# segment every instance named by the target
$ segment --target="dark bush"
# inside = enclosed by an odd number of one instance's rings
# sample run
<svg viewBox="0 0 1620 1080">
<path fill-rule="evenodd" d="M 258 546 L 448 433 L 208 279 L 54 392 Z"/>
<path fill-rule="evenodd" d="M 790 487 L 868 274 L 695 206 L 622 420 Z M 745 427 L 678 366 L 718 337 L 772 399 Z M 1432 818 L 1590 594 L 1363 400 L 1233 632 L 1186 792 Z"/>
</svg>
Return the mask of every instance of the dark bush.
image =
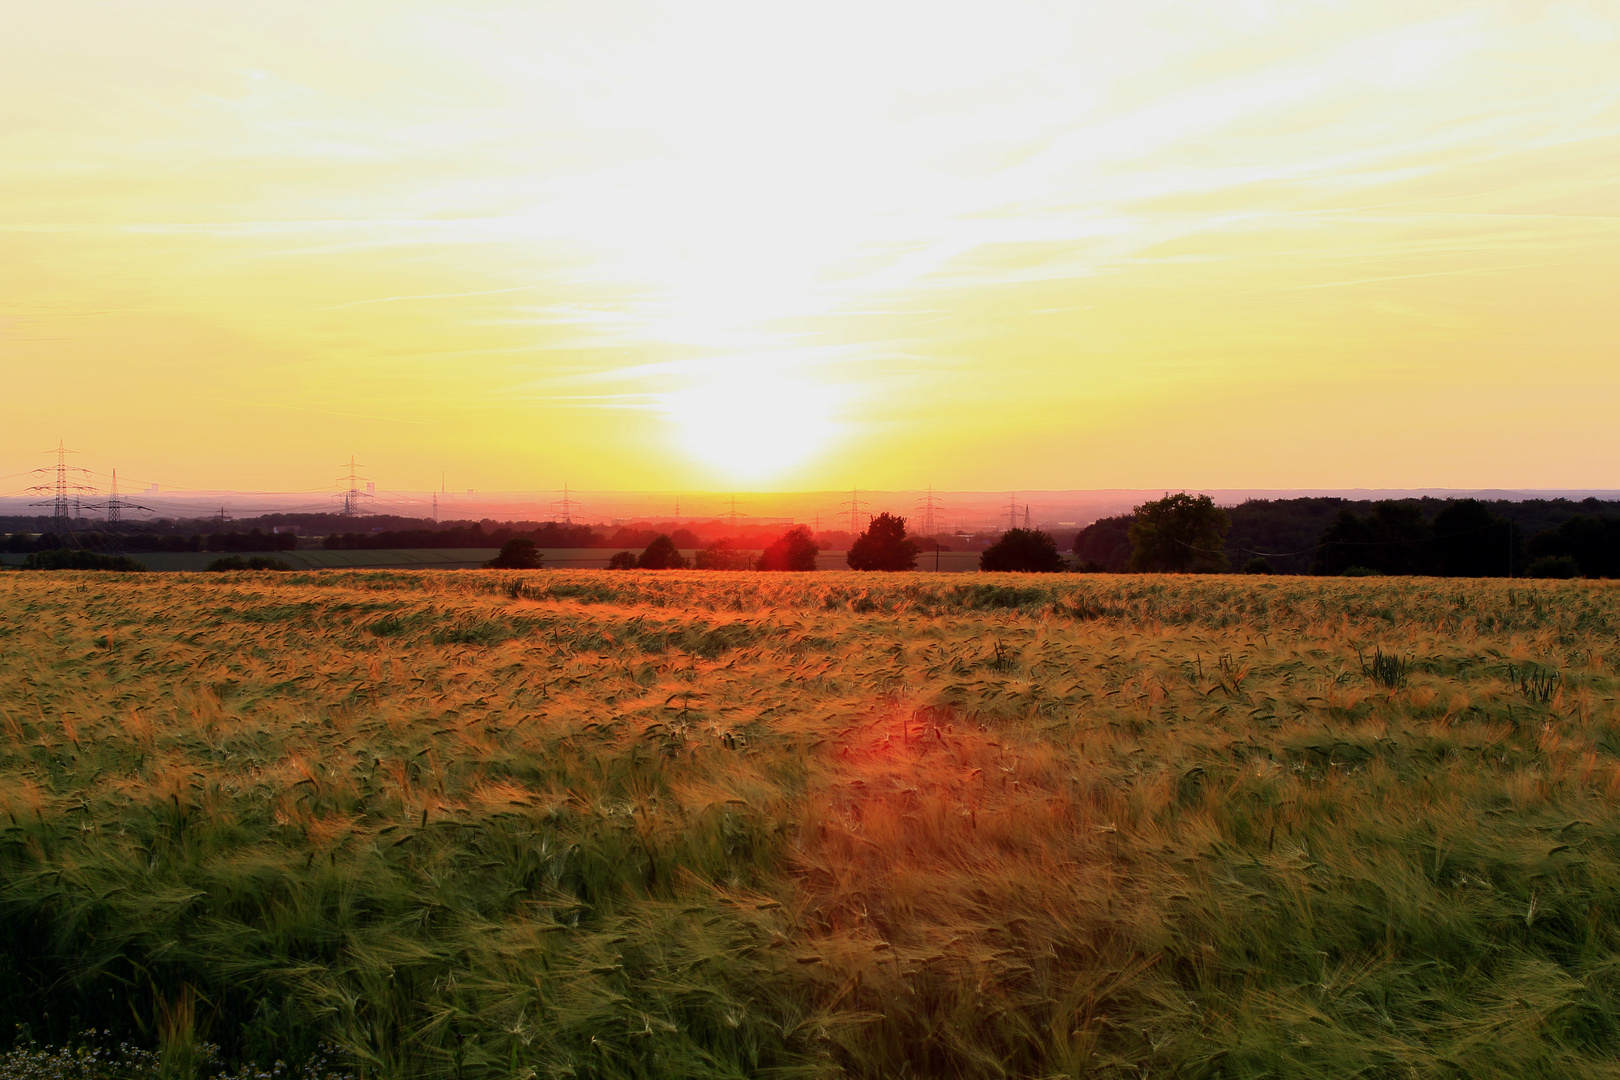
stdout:
<svg viewBox="0 0 1620 1080">
<path fill-rule="evenodd" d="M 981 571 L 1041 572 L 1046 573 L 1064 571 L 1065 565 L 1052 536 L 1040 530 L 1013 528 L 1004 533 L 994 544 L 981 554 L 980 567 Z"/>
<path fill-rule="evenodd" d="M 816 558 L 820 551 L 808 526 L 799 525 L 788 531 L 765 548 L 758 562 L 758 569 L 765 571 L 813 571 L 817 569 Z"/>
<path fill-rule="evenodd" d="M 683 569 L 688 567 L 688 561 L 679 551 L 669 535 L 659 535 L 648 544 L 638 561 L 639 568 L 652 570 Z"/>
<path fill-rule="evenodd" d="M 611 570 L 622 570 L 637 569 L 639 560 L 636 555 L 629 551 L 621 551 L 611 556 L 606 567 Z"/>
<path fill-rule="evenodd" d="M 1533 578 L 1562 579 L 1573 579 L 1581 576 L 1581 566 L 1573 556 L 1565 555 L 1551 555 L 1538 557 L 1530 562 L 1525 571 L 1525 576 Z"/>
<path fill-rule="evenodd" d="M 525 538 L 516 538 L 505 541 L 497 557 L 487 562 L 485 567 L 500 569 L 538 569 L 542 567 L 543 556 L 537 549 L 534 540 Z"/>
<path fill-rule="evenodd" d="M 1252 575 L 1268 575 L 1274 572 L 1272 565 L 1268 560 L 1262 557 L 1255 557 L 1248 560 L 1242 567 L 1242 573 Z"/>
</svg>

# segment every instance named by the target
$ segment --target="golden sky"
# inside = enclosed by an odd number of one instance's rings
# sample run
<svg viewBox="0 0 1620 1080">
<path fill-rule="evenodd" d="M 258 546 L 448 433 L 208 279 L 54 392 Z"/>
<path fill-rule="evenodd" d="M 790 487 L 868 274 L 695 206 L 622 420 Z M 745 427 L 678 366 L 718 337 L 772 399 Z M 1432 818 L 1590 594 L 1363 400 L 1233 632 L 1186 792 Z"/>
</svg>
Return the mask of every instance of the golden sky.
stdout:
<svg viewBox="0 0 1620 1080">
<path fill-rule="evenodd" d="M 307 489 L 329 483 L 353 452 L 388 489 L 454 487 L 683 489 L 1451 486 L 1620 487 L 1620 4 L 1586 3 L 1265 2 L 855 3 L 193 3 L 0 0 L 0 474 L 49 463 L 38 452 L 64 438 L 88 465 L 145 481 L 199 487 Z"/>
</svg>

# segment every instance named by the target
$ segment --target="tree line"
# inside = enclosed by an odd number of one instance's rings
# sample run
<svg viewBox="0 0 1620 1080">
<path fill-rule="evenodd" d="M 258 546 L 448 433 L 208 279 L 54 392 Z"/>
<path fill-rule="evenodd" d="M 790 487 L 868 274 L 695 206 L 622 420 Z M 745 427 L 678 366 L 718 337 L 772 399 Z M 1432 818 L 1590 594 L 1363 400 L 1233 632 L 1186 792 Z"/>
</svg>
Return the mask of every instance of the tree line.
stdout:
<svg viewBox="0 0 1620 1080">
<path fill-rule="evenodd" d="M 65 536 L 49 531 L 38 533 L 14 532 L 4 538 L 2 550 L 11 553 L 31 553 L 73 549 L 143 553 L 184 552 L 263 552 L 296 550 L 298 537 L 290 533 L 266 533 L 259 527 L 246 532 L 225 532 L 164 535 L 138 532 L 77 531 Z"/>
<path fill-rule="evenodd" d="M 1562 500 L 1487 503 L 1476 499 L 1410 499 L 1355 503 L 1340 499 L 1252 500 L 1231 509 L 1217 508 L 1209 497 L 1182 493 L 1142 504 L 1130 514 L 1101 519 L 1079 532 L 1072 547 L 1082 569 L 1103 572 L 1219 572 L 1465 576 L 1620 577 L 1620 504 L 1589 499 L 1579 503 Z"/>
</svg>

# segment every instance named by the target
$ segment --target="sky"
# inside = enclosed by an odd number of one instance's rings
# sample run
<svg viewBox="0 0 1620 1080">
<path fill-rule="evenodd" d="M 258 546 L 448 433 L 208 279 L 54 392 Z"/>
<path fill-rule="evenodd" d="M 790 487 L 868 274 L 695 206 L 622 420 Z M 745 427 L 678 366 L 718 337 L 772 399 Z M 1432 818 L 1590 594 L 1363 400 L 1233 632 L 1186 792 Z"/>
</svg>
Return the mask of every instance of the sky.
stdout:
<svg viewBox="0 0 1620 1080">
<path fill-rule="evenodd" d="M 0 0 L 0 476 L 21 476 L 63 439 L 78 463 L 164 486 L 290 490 L 333 488 L 353 455 L 384 488 L 778 491 L 851 488 L 1620 487 L 1620 4 L 1580 3 L 1277 2 L 843 3 L 223 3 Z"/>
</svg>

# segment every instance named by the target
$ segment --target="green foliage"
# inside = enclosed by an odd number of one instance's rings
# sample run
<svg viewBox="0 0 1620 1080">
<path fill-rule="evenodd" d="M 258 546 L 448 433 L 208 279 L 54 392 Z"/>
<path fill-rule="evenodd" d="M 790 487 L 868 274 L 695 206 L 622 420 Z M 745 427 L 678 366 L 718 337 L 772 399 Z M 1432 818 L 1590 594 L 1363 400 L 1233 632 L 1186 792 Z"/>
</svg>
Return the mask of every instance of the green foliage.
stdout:
<svg viewBox="0 0 1620 1080">
<path fill-rule="evenodd" d="M 1569 579 L 1582 576 L 1580 563 L 1571 555 L 1544 555 L 1532 560 L 1526 568 L 1525 576 L 1532 578 L 1557 579 Z"/>
<path fill-rule="evenodd" d="M 1136 506 L 1129 534 L 1132 550 L 1130 564 L 1132 570 L 1156 572 L 1206 572 L 1224 569 L 1227 565 L 1222 546 L 1231 523 L 1225 511 L 1215 506 L 1210 496 L 1179 493 Z"/>
<path fill-rule="evenodd" d="M 188 1080 L 355 1080 L 353 1065 L 336 1048 L 320 1046 L 294 1069 L 277 1060 L 269 1064 L 248 1063 L 229 1069 L 221 1059 L 218 1046 L 204 1042 L 196 1044 L 186 1073 L 177 1072 L 174 1059 L 125 1041 L 112 1043 L 109 1032 L 82 1031 L 65 1045 L 44 1048 L 25 1036 L 0 1057 L 0 1080 L 174 1080 L 182 1075 Z"/>
<path fill-rule="evenodd" d="M 1619 592 L 1600 583 L 1048 576 L 1004 578 L 393 571 L 74 582 L 14 574 L 0 602 L 0 1031 L 27 1023 L 14 1076 L 111 1077 L 57 1067 L 84 1024 L 141 1045 L 151 1068 L 204 1077 L 281 1057 L 294 1073 L 329 1041 L 365 1077 L 498 1078 L 1224 1076 L 1612 1077 L 1620 1051 L 1620 833 Z M 1404 683 L 1358 678 L 1356 643 L 1397 644 Z"/>
<path fill-rule="evenodd" d="M 871 519 L 867 530 L 853 541 L 846 555 L 846 563 L 853 571 L 902 571 L 914 569 L 921 549 L 917 543 L 906 537 L 906 517 L 884 512 Z"/>
<path fill-rule="evenodd" d="M 638 568 L 639 560 L 635 553 L 628 551 L 619 551 L 609 558 L 607 568 L 611 570 L 626 570 Z"/>
<path fill-rule="evenodd" d="M 1040 530 L 1013 528 L 1006 532 L 980 556 L 980 570 L 985 571 L 1039 572 L 1046 573 L 1063 571 L 1066 567 L 1053 538 Z"/>
<path fill-rule="evenodd" d="M 760 557 L 758 569 L 765 571 L 807 572 L 816 570 L 819 549 L 808 526 L 800 525 L 789 530 L 766 547 Z"/>
<path fill-rule="evenodd" d="M 543 555 L 536 548 L 535 540 L 527 538 L 514 538 L 506 541 L 495 558 L 486 563 L 487 568 L 510 569 L 538 569 L 542 567 Z"/>
<path fill-rule="evenodd" d="M 685 569 L 689 565 L 687 559 L 679 552 L 670 536 L 662 534 L 652 540 L 647 546 L 640 557 L 637 564 L 640 569 L 654 570 Z"/>
<path fill-rule="evenodd" d="M 1563 680 L 1557 669 L 1532 663 L 1522 665 L 1508 664 L 1508 680 L 1516 682 L 1522 695 L 1527 699 L 1544 704 L 1549 703 L 1562 686 Z"/>
<path fill-rule="evenodd" d="M 24 570 L 98 570 L 128 572 L 144 572 L 147 568 L 136 560 L 127 556 L 106 555 L 79 549 L 55 548 L 36 551 L 28 555 L 23 564 Z"/>
<path fill-rule="evenodd" d="M 1380 570 L 1358 565 L 1346 566 L 1341 572 L 1339 576 L 1351 578 L 1383 577 L 1384 573 Z"/>
<path fill-rule="evenodd" d="M 245 557 L 236 555 L 223 557 L 210 561 L 205 570 L 209 572 L 242 571 L 289 571 L 293 568 L 284 561 L 271 556 L 255 556 Z"/>
<path fill-rule="evenodd" d="M 1389 689 L 1397 689 L 1407 685 L 1412 669 L 1410 660 L 1401 658 L 1394 654 L 1385 654 L 1380 647 L 1375 647 L 1375 652 L 1370 661 L 1358 652 L 1363 675 L 1379 685 Z"/>
<path fill-rule="evenodd" d="M 1274 569 L 1270 561 L 1263 557 L 1254 557 L 1245 562 L 1241 572 L 1250 575 L 1262 575 L 1274 573 Z"/>
</svg>

